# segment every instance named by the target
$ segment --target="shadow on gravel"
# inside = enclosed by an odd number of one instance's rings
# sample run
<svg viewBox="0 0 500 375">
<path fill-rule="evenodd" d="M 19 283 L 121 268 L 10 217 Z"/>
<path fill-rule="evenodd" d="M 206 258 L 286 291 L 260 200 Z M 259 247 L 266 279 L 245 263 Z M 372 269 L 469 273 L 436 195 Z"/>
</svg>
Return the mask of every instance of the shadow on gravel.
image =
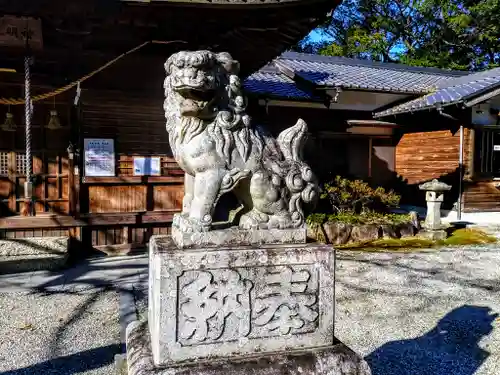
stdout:
<svg viewBox="0 0 500 375">
<path fill-rule="evenodd" d="M 488 357 L 490 353 L 480 348 L 478 344 L 481 339 L 492 332 L 494 320 L 499 316 L 489 308 L 469 305 L 465 305 L 453 310 L 443 317 L 433 329 L 424 335 L 413 339 L 389 342 L 374 351 L 365 358 L 372 369 L 372 375 L 426 375 L 430 374 L 437 375 L 473 375 Z"/>
<path fill-rule="evenodd" d="M 78 374 L 87 371 L 103 367 L 113 363 L 115 354 L 119 354 L 122 349 L 120 343 L 93 349 L 77 353 L 43 362 L 24 368 L 0 373 L 0 375 L 45 375 L 49 374 L 68 375 Z"/>
</svg>

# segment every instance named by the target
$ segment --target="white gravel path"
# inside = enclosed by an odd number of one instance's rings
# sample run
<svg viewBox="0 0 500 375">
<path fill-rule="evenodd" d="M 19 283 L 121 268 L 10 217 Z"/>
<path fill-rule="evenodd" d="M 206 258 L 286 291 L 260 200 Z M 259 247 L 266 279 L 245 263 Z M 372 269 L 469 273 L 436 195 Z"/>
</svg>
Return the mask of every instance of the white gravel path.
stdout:
<svg viewBox="0 0 500 375">
<path fill-rule="evenodd" d="M 336 290 L 337 305 L 335 335 L 346 344 L 367 358 L 372 367 L 373 375 L 500 375 L 500 320 L 494 314 L 500 313 L 500 250 L 497 246 L 472 247 L 447 251 L 399 254 L 383 253 L 338 252 Z"/>
<path fill-rule="evenodd" d="M 50 374 L 65 375 L 85 374 L 90 375 L 113 375 L 114 365 L 114 355 L 120 352 L 120 334 L 118 296 L 116 291 L 91 290 L 84 293 L 63 293 L 43 294 L 32 292 L 0 293 L 0 375 L 46 375 Z"/>
<path fill-rule="evenodd" d="M 500 249 L 493 246 L 416 253 L 384 253 L 338 252 L 336 283 L 336 336 L 367 359 L 372 366 L 373 375 L 500 375 L 500 320 L 490 314 L 500 312 Z M 142 290 L 147 288 L 147 256 L 134 258 L 110 259 L 91 261 L 62 275 L 38 273 L 0 276 L 0 375 L 38 375 L 113 374 L 113 357 L 120 349 L 119 305 L 117 291 L 130 282 Z M 22 291 L 38 287 L 53 292 L 45 295 L 33 289 L 29 292 Z M 114 291 L 99 290 L 105 285 L 113 285 Z M 146 305 L 139 303 L 139 310 L 143 310 Z"/>
</svg>

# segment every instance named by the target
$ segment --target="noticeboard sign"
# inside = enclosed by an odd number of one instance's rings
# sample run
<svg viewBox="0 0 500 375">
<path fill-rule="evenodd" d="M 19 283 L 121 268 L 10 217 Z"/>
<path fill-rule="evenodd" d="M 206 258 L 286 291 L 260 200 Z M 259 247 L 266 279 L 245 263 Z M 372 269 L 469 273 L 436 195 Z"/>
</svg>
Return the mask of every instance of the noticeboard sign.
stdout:
<svg viewBox="0 0 500 375">
<path fill-rule="evenodd" d="M 88 138 L 84 140 L 84 176 L 105 177 L 115 176 L 115 164 L 114 141 L 113 139 Z"/>
<path fill-rule="evenodd" d="M 41 20 L 29 17 L 20 17 L 9 15 L 0 16 L 0 46 L 15 47 L 26 47 L 26 35 L 29 39 L 29 47 L 33 49 L 42 49 L 43 47 Z"/>
<path fill-rule="evenodd" d="M 139 176 L 159 176 L 161 173 L 161 166 L 160 157 L 134 157 L 134 175 Z"/>
</svg>

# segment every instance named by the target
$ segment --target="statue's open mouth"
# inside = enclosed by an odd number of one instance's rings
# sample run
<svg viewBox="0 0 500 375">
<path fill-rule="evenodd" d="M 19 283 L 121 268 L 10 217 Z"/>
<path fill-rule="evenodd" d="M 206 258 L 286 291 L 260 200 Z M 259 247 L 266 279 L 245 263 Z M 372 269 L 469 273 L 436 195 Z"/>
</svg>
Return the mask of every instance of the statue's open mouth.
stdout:
<svg viewBox="0 0 500 375">
<path fill-rule="evenodd" d="M 173 88 L 177 93 L 184 98 L 181 107 L 181 113 L 184 115 L 190 115 L 194 116 L 199 115 L 208 107 L 209 103 L 213 102 L 216 95 L 215 90 L 208 89 L 200 87 L 195 87 L 188 85 L 180 85 Z"/>
<path fill-rule="evenodd" d="M 175 91 L 179 93 L 184 98 L 193 100 L 199 102 L 207 102 L 213 99 L 215 95 L 215 90 L 207 90 L 190 86 L 184 85 L 183 86 L 175 87 Z"/>
</svg>

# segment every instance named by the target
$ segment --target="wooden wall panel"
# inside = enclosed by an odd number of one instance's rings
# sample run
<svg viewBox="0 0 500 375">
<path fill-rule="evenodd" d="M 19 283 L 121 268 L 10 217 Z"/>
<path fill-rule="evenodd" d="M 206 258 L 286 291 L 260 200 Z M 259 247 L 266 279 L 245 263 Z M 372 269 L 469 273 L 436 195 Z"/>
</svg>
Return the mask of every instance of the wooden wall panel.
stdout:
<svg viewBox="0 0 500 375">
<path fill-rule="evenodd" d="M 396 147 L 396 172 L 404 179 L 411 184 L 417 183 L 452 173 L 458 168 L 459 154 L 459 133 L 452 134 L 450 131 L 436 131 L 432 132 L 412 133 L 403 136 Z"/>
<path fill-rule="evenodd" d="M 134 154 L 141 155 L 171 156 L 165 124 L 163 105 L 163 96 L 152 97 L 142 93 L 131 93 L 99 91 L 90 90 L 82 92 L 82 107 L 84 124 L 83 137 L 111 138 L 115 139 L 115 151 L 119 156 L 124 155 L 130 156 Z"/>
<path fill-rule="evenodd" d="M 153 210 L 158 211 L 165 211 L 177 209 L 180 210 L 182 207 L 182 201 L 184 193 L 183 185 L 156 185 L 153 189 L 153 198 L 154 206 Z"/>
<path fill-rule="evenodd" d="M 110 185 L 104 186 L 89 186 L 89 213 L 118 212 L 139 212 L 146 211 L 146 199 L 147 187 L 139 185 L 120 185 L 116 186 Z"/>
<path fill-rule="evenodd" d="M 155 211 L 167 211 L 178 210 L 182 207 L 183 185 L 179 184 L 153 185 L 149 188 L 145 185 L 129 184 L 131 185 L 105 185 L 89 186 L 89 213 L 107 213 Z"/>
</svg>

